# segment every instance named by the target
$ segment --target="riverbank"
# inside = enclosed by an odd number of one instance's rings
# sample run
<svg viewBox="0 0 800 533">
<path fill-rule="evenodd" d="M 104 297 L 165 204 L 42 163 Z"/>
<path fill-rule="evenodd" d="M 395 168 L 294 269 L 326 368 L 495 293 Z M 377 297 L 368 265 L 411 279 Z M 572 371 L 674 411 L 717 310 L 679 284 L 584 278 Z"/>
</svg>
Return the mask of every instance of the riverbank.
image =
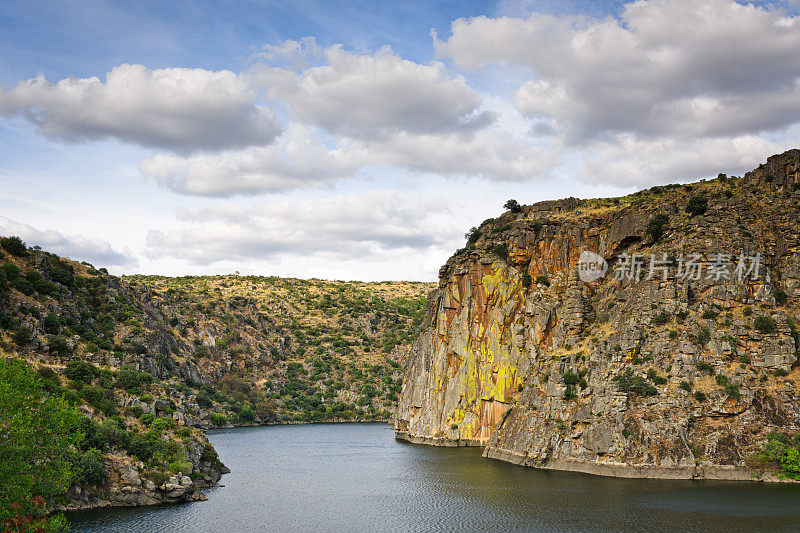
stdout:
<svg viewBox="0 0 800 533">
<path fill-rule="evenodd" d="M 412 436 L 406 432 L 395 430 L 395 439 L 414 444 L 446 448 L 465 447 L 482 448 L 482 457 L 536 469 L 580 473 L 608 477 L 635 479 L 692 480 L 718 480 L 760 482 L 797 484 L 797 481 L 787 478 L 781 478 L 768 472 L 756 471 L 748 468 L 722 465 L 698 464 L 689 467 L 683 466 L 665 466 L 650 464 L 637 465 L 610 461 L 602 462 L 558 459 L 538 460 L 516 452 L 486 445 L 473 439 L 465 440 Z"/>
</svg>

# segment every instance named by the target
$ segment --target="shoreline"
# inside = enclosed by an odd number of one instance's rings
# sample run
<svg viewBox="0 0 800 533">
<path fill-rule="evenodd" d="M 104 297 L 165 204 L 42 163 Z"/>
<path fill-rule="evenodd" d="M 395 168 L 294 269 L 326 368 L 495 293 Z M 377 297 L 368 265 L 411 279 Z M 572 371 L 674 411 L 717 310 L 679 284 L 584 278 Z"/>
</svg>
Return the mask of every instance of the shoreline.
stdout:
<svg viewBox="0 0 800 533">
<path fill-rule="evenodd" d="M 778 483 L 795 484 L 799 482 L 788 478 L 782 478 L 767 472 L 757 472 L 745 467 L 700 464 L 693 467 L 665 467 L 657 465 L 633 465 L 625 463 L 606 463 L 564 459 L 554 459 L 541 463 L 532 463 L 528 457 L 509 450 L 505 450 L 470 441 L 414 436 L 402 431 L 395 431 L 395 439 L 413 444 L 443 447 L 483 447 L 483 458 L 501 461 L 524 467 L 545 470 L 582 473 L 597 476 L 636 479 L 691 480 L 717 480 L 759 483 Z"/>
</svg>

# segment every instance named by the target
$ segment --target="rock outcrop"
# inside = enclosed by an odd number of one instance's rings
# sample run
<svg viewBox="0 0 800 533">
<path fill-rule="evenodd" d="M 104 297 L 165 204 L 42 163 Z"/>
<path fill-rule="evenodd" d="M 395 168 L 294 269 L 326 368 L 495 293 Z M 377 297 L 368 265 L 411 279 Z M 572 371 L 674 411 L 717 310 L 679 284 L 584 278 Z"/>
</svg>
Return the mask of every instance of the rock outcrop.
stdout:
<svg viewBox="0 0 800 533">
<path fill-rule="evenodd" d="M 746 176 L 653 188 L 624 198 L 543 202 L 485 221 L 470 240 L 471 245 L 452 256 L 441 270 L 439 285 L 429 296 L 427 315 L 408 361 L 395 424 L 396 437 L 420 443 L 457 446 L 485 445 L 484 455 L 530 466 L 633 477 L 750 479 L 760 474 L 747 459 L 760 449 L 770 431 L 796 432 L 800 427 L 800 407 L 797 321 L 800 296 L 800 149 L 775 156 Z M 587 250 L 607 259 L 608 271 L 597 279 L 579 275 L 580 257 Z"/>
</svg>

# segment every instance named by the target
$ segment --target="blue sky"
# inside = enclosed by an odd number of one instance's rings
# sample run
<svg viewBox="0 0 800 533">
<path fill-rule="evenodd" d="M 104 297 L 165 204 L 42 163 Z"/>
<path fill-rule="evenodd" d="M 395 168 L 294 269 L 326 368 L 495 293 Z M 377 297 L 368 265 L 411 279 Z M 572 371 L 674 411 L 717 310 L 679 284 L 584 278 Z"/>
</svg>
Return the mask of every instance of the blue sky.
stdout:
<svg viewBox="0 0 800 533">
<path fill-rule="evenodd" d="M 463 241 L 464 230 L 499 212 L 507 197 L 526 203 L 567 196 L 592 197 L 624 194 L 643 187 L 749 170 L 773 153 L 800 145 L 800 25 L 796 2 L 735 3 L 724 0 L 652 0 L 633 3 L 505 0 L 498 2 L 212 2 L 114 2 L 82 1 L 5 1 L 0 8 L 0 233 L 14 233 L 65 255 L 109 266 L 113 272 L 181 274 L 240 272 L 346 279 L 434 279 L 439 266 Z"/>
</svg>

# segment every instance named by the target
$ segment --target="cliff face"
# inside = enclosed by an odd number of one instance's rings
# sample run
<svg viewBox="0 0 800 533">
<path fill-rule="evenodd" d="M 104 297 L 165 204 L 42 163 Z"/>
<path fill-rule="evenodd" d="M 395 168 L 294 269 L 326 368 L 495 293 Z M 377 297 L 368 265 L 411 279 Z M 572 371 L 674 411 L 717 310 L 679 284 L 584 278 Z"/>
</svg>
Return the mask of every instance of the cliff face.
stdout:
<svg viewBox="0 0 800 533">
<path fill-rule="evenodd" d="M 720 178 L 695 184 L 657 187 L 620 199 L 546 201 L 486 221 L 472 234 L 471 245 L 455 254 L 440 271 L 439 286 L 429 296 L 427 315 L 408 361 L 395 424 L 397 438 L 438 445 L 483 445 L 485 455 L 531 466 L 625 476 L 750 478 L 754 465 L 749 459 L 762 447 L 770 430 L 795 431 L 800 427 L 797 318 L 800 298 L 800 175 L 800 149 L 777 156 L 743 178 Z M 608 272 L 595 281 L 578 270 L 581 252 L 591 251 L 607 259 Z M 747 271 L 759 261 L 758 274 Z M 700 275 L 691 266 L 701 263 Z"/>
</svg>

